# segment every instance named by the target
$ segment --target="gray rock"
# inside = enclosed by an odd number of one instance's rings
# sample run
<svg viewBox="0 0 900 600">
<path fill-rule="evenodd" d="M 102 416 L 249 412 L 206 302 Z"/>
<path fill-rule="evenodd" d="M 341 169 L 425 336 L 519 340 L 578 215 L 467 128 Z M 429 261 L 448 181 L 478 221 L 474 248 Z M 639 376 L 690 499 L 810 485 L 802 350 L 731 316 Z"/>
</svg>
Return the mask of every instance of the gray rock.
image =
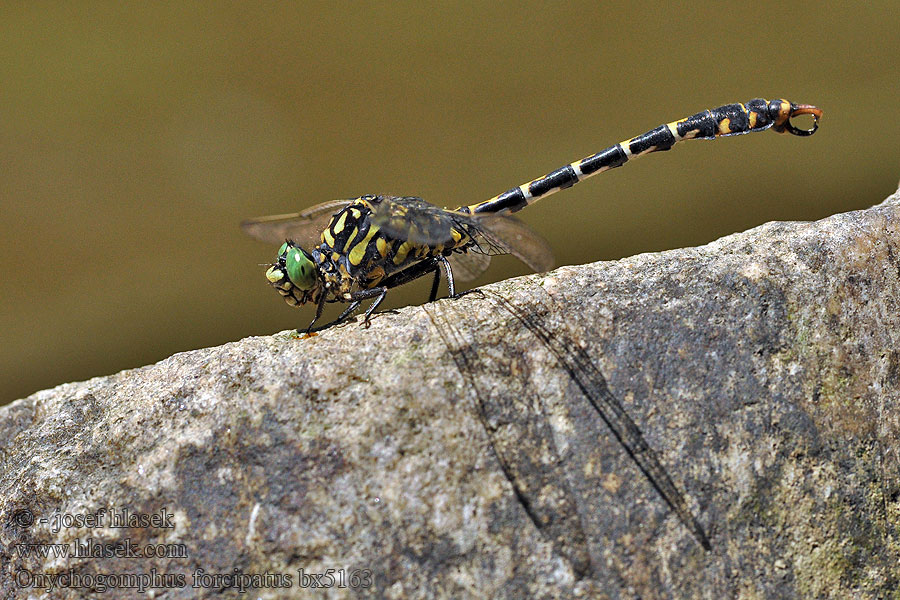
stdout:
<svg viewBox="0 0 900 600">
<path fill-rule="evenodd" d="M 807 598 L 884 597 L 898 586 L 900 559 L 898 544 L 900 419 L 900 194 L 879 206 L 810 223 L 772 223 L 701 246 L 576 267 L 490 285 L 484 293 L 378 315 L 367 330 L 352 322 L 303 340 L 284 332 L 173 356 L 155 365 L 40 392 L 0 409 L 0 597 L 90 598 L 106 584 L 109 598 L 298 597 L 475 598 Z M 630 417 L 644 437 L 628 441 L 633 458 L 603 421 L 603 416 L 628 439 Z M 321 589 L 328 569 L 361 587 Z M 77 545 L 87 557 L 54 557 L 52 544 Z M 221 577 L 242 573 L 253 592 L 242 594 Z M 113 554 L 147 550 L 152 543 L 164 557 L 126 557 Z M 132 528 L 111 528 L 112 514 L 137 520 Z M 127 573 L 144 575 L 145 592 L 133 588 Z"/>
</svg>

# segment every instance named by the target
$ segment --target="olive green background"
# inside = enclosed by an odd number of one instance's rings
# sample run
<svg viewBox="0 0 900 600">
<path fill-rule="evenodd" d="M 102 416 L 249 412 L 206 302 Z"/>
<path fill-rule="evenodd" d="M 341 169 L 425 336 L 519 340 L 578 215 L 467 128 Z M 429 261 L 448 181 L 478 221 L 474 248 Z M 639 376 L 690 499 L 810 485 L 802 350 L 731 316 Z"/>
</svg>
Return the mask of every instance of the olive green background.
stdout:
<svg viewBox="0 0 900 600">
<path fill-rule="evenodd" d="M 372 193 L 413 194 L 447 207 L 479 201 L 623 139 L 708 107 L 762 96 L 815 104 L 826 110 L 821 129 L 811 139 L 763 133 L 709 142 L 686 143 L 592 179 L 520 213 L 555 249 L 558 264 L 576 264 L 702 243 L 771 220 L 814 219 L 875 204 L 895 189 L 900 173 L 898 3 L 776 2 L 724 3 L 585 3 L 280 3 L 4 3 L 0 13 L 0 336 L 0 404 L 50 386 L 151 363 L 173 353 L 308 324 L 313 309 L 290 309 L 266 283 L 263 274 L 276 249 L 242 237 L 237 225 L 245 217 L 294 211 L 323 201 Z M 424 302 L 430 281 L 389 294 L 388 307 Z M 476 285 L 527 272 L 517 261 L 503 257 Z"/>
</svg>

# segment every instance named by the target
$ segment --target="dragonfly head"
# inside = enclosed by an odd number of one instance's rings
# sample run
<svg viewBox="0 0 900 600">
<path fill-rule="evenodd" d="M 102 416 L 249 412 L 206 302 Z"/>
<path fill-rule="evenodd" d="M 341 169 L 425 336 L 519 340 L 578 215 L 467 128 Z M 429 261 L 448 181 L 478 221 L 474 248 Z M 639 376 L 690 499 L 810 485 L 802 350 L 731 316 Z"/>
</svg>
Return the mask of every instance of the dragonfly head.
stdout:
<svg viewBox="0 0 900 600">
<path fill-rule="evenodd" d="M 315 299 L 316 294 L 321 287 L 315 262 L 310 254 L 305 250 L 295 245 L 293 241 L 286 241 L 281 247 L 275 261 L 266 272 L 266 277 L 269 282 L 284 298 L 287 303 L 292 306 L 298 306 Z"/>
</svg>

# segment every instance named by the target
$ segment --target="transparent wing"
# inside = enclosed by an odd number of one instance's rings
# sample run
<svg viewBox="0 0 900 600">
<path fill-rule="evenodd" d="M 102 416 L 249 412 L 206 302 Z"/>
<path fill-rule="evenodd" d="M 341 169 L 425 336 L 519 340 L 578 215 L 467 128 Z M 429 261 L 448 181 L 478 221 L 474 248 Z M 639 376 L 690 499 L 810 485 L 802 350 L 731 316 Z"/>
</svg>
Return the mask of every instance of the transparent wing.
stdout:
<svg viewBox="0 0 900 600">
<path fill-rule="evenodd" d="M 353 198 L 322 203 L 300 212 L 262 217 L 247 220 L 241 223 L 241 228 L 244 233 L 258 240 L 277 245 L 288 239 L 292 239 L 303 247 L 307 248 L 318 245 L 321 233 L 329 223 L 333 215 L 354 201 Z"/>
<path fill-rule="evenodd" d="M 459 230 L 461 225 L 454 212 L 445 210 L 416 197 L 400 197 L 380 196 L 368 201 L 372 207 L 371 220 L 388 236 L 394 239 L 405 240 L 417 245 L 432 246 L 450 246 L 454 244 L 453 229 Z"/>
<path fill-rule="evenodd" d="M 464 281 L 470 281 L 476 278 L 484 272 L 488 267 L 491 260 L 491 256 L 486 254 L 470 252 L 452 254 L 449 258 L 453 272 L 455 278 Z"/>
<path fill-rule="evenodd" d="M 415 197 L 382 197 L 373 202 L 372 220 L 391 238 L 407 240 L 417 245 L 438 246 L 450 246 L 454 244 L 453 229 L 464 232 L 473 239 L 475 245 L 462 254 L 454 255 L 456 265 L 461 265 L 460 279 L 474 278 L 486 269 L 488 261 L 474 257 L 479 254 L 487 256 L 511 254 L 539 273 L 553 268 L 554 258 L 548 243 L 518 219 L 507 215 L 485 214 L 472 215 L 440 208 Z"/>
<path fill-rule="evenodd" d="M 467 219 L 475 225 L 478 235 L 475 236 L 476 246 L 473 250 L 490 254 L 511 254 L 523 262 L 536 272 L 546 272 L 554 267 L 554 258 L 552 250 L 546 240 L 517 218 L 507 215 L 486 215 L 473 215 Z"/>
</svg>

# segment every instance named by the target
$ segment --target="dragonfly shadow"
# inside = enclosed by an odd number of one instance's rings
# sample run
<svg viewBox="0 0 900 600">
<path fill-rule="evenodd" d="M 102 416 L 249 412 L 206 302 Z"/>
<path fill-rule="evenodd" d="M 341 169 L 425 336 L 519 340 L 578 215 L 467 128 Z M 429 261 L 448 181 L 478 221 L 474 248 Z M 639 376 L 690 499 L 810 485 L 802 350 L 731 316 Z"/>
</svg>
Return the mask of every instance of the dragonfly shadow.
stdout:
<svg viewBox="0 0 900 600">
<path fill-rule="evenodd" d="M 427 304 L 424 309 L 448 348 L 454 363 L 477 400 L 479 417 L 488 433 L 495 454 L 520 503 L 531 521 L 558 554 L 566 558 L 579 577 L 605 569 L 592 561 L 585 527 L 594 525 L 588 512 L 598 503 L 589 501 L 599 495 L 573 474 L 588 469 L 587 462 L 576 469 L 571 466 L 580 462 L 573 455 L 572 445 L 554 432 L 554 422 L 558 421 L 559 404 L 553 397 L 564 394 L 579 407 L 571 412 L 600 418 L 630 458 L 704 549 L 711 550 L 711 545 L 704 529 L 690 511 L 687 502 L 636 425 L 610 390 L 604 377 L 587 352 L 561 327 L 551 327 L 548 316 L 559 310 L 553 299 L 540 286 L 533 284 L 540 292 L 538 304 L 523 309 L 494 292 L 484 292 L 494 310 L 530 332 L 529 345 L 537 343 L 550 360 L 540 364 L 529 362 L 521 348 L 502 340 L 490 346 L 473 343 L 476 336 L 465 333 L 472 316 L 453 306 L 453 301 Z M 568 392 L 550 391 L 542 384 L 542 374 L 535 371 L 545 368 L 562 369 L 566 375 Z M 595 433 L 593 425 L 576 416 L 575 425 L 588 440 Z"/>
</svg>

